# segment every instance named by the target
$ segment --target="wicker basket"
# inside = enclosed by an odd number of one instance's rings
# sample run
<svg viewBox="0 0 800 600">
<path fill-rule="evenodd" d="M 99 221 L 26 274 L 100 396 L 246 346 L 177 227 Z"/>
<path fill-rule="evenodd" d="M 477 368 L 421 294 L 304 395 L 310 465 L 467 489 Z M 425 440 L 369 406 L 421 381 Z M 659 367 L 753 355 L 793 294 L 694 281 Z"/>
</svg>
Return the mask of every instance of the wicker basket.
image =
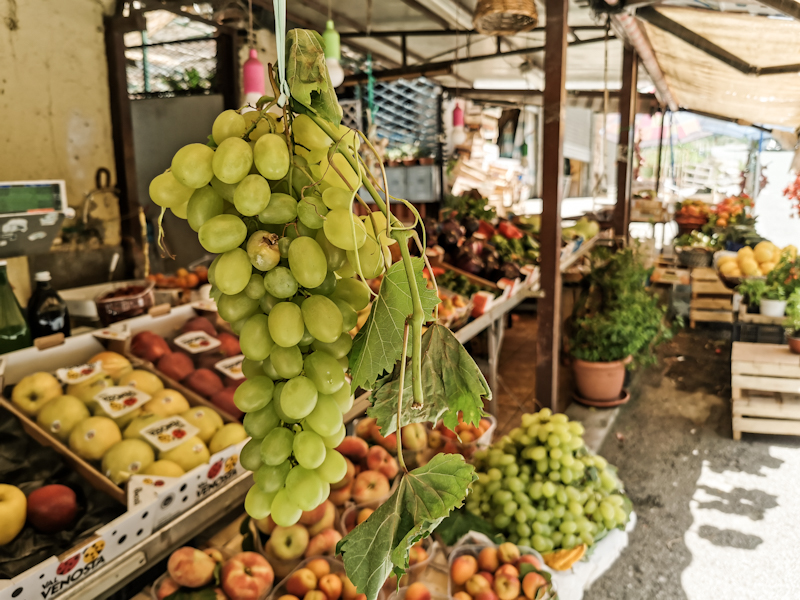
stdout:
<svg viewBox="0 0 800 600">
<path fill-rule="evenodd" d="M 493 36 L 513 35 L 522 32 L 530 31 L 537 25 L 538 16 L 534 0 L 479 0 L 476 7 L 473 23 L 476 30 L 482 34 Z"/>
<path fill-rule="evenodd" d="M 712 262 L 713 253 L 707 250 L 700 248 L 676 248 L 679 263 L 685 267 L 694 268 L 710 267 Z"/>
</svg>

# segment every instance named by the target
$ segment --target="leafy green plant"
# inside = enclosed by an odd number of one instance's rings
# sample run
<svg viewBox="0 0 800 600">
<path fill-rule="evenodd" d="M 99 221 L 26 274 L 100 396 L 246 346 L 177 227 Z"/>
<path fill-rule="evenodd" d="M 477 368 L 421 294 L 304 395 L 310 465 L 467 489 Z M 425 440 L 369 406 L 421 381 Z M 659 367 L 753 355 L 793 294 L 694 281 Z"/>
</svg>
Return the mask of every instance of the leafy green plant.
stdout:
<svg viewBox="0 0 800 600">
<path fill-rule="evenodd" d="M 652 270 L 645 267 L 633 248 L 620 250 L 612 254 L 606 248 L 598 248 L 591 254 L 592 269 L 582 282 L 583 288 L 567 325 L 570 353 L 576 358 L 592 362 L 606 362 L 623 360 L 632 355 L 636 364 L 647 364 L 656 361 L 652 349 L 672 336 L 672 329 L 666 319 L 666 306 L 660 305 L 658 297 L 646 289 L 645 283 Z"/>
<path fill-rule="evenodd" d="M 742 301 L 749 306 L 758 306 L 761 299 L 765 295 L 767 287 L 766 281 L 762 279 L 746 279 L 737 286 L 736 290 L 742 297 Z"/>
<path fill-rule="evenodd" d="M 800 289 L 793 292 L 789 297 L 787 301 L 786 314 L 786 318 L 783 323 L 788 332 L 791 337 L 796 337 L 800 336 Z"/>
</svg>

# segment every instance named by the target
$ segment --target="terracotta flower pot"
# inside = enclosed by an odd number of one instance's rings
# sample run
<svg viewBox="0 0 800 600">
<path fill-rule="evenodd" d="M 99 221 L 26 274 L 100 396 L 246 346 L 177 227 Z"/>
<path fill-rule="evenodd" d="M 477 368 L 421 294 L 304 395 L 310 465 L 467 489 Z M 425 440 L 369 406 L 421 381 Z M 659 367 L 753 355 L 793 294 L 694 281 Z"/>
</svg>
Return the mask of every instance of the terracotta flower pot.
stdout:
<svg viewBox="0 0 800 600">
<path fill-rule="evenodd" d="M 800 354 L 800 337 L 787 336 L 787 341 L 790 349 L 792 353 Z"/>
<path fill-rule="evenodd" d="M 633 359 L 629 357 L 623 360 L 606 362 L 590 362 L 573 358 L 572 363 L 576 386 L 581 397 L 591 401 L 601 402 L 606 401 L 611 402 L 619 399 L 622 392 L 625 376 L 625 366 Z"/>
</svg>

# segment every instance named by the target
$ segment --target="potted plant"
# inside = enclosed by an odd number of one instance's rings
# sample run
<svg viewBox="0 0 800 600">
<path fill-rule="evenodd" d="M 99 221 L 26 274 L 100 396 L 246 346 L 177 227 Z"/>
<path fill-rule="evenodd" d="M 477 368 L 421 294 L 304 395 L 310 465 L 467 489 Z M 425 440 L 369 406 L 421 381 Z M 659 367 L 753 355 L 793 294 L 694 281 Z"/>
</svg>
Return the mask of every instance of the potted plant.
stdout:
<svg viewBox="0 0 800 600">
<path fill-rule="evenodd" d="M 412 144 L 403 144 L 400 148 L 402 152 L 402 161 L 405 166 L 412 166 L 417 163 L 417 159 L 419 148 Z"/>
<path fill-rule="evenodd" d="M 423 147 L 419 149 L 418 157 L 419 165 L 433 165 L 435 161 L 436 152 L 432 149 L 428 147 Z"/>
<path fill-rule="evenodd" d="M 800 354 L 800 289 L 796 289 L 788 298 L 786 309 L 786 318 L 783 323 L 786 330 L 786 337 L 790 350 L 794 353 Z"/>
<path fill-rule="evenodd" d="M 657 296 L 645 288 L 645 283 L 652 270 L 646 268 L 632 247 L 612 254 L 605 248 L 598 248 L 591 255 L 592 268 L 582 282 L 583 289 L 567 324 L 568 343 L 579 401 L 597 406 L 612 406 L 627 401 L 628 395 L 623 390 L 626 366 L 632 363 L 643 364 L 656 361 L 652 350 L 657 344 L 671 337 L 672 331 L 665 318 L 666 307 L 660 305 Z"/>
<path fill-rule="evenodd" d="M 762 298 L 766 292 L 766 283 L 764 279 L 746 279 L 736 287 L 736 291 L 742 296 L 742 301 L 747 308 L 747 313 L 758 313 L 760 308 L 760 303 Z"/>
<path fill-rule="evenodd" d="M 764 292 L 760 300 L 760 313 L 765 316 L 772 317 L 783 317 L 787 308 L 786 291 L 785 287 L 780 282 L 771 282 L 765 286 Z"/>
<path fill-rule="evenodd" d="M 403 157 L 403 150 L 397 147 L 387 148 L 386 152 L 387 166 L 392 167 L 399 166 L 401 161 Z"/>
</svg>

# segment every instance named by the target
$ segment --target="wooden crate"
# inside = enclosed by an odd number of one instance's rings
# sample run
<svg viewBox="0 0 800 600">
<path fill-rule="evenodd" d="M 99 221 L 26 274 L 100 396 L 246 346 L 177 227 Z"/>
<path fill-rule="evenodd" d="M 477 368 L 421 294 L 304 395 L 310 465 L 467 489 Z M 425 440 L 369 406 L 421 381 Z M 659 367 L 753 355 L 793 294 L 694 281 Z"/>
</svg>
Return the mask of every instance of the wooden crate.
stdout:
<svg viewBox="0 0 800 600">
<path fill-rule="evenodd" d="M 713 268 L 702 267 L 691 270 L 691 279 L 692 297 L 690 303 L 690 326 L 693 330 L 698 322 L 711 322 L 734 323 L 734 316 L 732 302 L 733 292 L 724 285 Z"/>
<path fill-rule="evenodd" d="M 733 439 L 740 440 L 742 432 L 761 433 L 783 435 L 800 435 L 800 355 L 792 353 L 786 345 L 733 342 L 731 371 Z"/>
<path fill-rule="evenodd" d="M 746 305 L 742 302 L 739 307 L 738 318 L 740 322 L 752 323 L 764 325 L 782 325 L 786 318 L 785 316 L 775 317 L 766 316 L 759 313 L 748 313 Z"/>
</svg>

